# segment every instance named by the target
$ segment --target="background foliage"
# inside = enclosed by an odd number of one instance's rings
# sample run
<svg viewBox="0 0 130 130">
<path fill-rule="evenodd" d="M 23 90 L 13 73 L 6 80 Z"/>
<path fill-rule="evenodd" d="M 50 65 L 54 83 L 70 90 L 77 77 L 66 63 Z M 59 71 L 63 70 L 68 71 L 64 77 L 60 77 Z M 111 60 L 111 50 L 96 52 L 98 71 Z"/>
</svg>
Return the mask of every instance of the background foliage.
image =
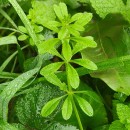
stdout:
<svg viewBox="0 0 130 130">
<path fill-rule="evenodd" d="M 130 116 L 129 108 L 130 82 L 130 30 L 129 26 L 130 18 L 130 0 L 124 0 L 51 0 L 0 0 L 0 53 L 1 51 L 0 60 L 0 130 L 83 130 L 121 130 L 119 129 L 130 130 L 130 124 L 129 120 Z M 47 103 L 48 102 L 63 96 L 65 96 L 59 100 L 54 100 L 58 103 L 56 109 L 54 109 L 53 105 L 46 107 Z M 70 110 L 77 111 L 79 118 L 76 114 Z M 60 10 L 61 6 L 63 11 Z M 46 109 L 47 113 L 44 112 Z"/>
</svg>

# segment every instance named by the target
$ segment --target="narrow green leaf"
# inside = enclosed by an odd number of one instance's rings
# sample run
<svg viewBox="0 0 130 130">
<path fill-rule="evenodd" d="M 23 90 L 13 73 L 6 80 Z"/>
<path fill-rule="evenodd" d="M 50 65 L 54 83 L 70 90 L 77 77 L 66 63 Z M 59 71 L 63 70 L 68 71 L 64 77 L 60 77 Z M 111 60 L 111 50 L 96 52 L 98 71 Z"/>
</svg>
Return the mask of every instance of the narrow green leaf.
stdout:
<svg viewBox="0 0 130 130">
<path fill-rule="evenodd" d="M 69 40 L 67 39 L 63 40 L 62 41 L 62 53 L 64 57 L 67 62 L 70 61 L 70 60 L 72 56 L 71 45 L 70 47 Z"/>
<path fill-rule="evenodd" d="M 8 14 L 7 12 L 6 14 L 6 10 L 5 12 L 1 7 L 0 9 L 0 13 L 12 24 L 13 28 L 14 26 L 17 30 L 17 26 L 14 21 Z"/>
<path fill-rule="evenodd" d="M 73 59 L 75 60 L 71 60 L 71 62 L 75 63 L 88 69 L 93 70 L 97 70 L 97 68 L 96 64 L 88 59 Z"/>
<path fill-rule="evenodd" d="M 61 11 L 63 16 L 67 17 L 68 16 L 68 12 L 67 7 L 65 3 L 61 3 L 59 4 L 60 8 Z"/>
<path fill-rule="evenodd" d="M 81 51 L 86 48 L 89 47 L 95 48 L 97 45 L 93 38 L 94 37 L 88 36 L 86 37 L 72 37 L 71 40 L 75 42 L 76 42 L 76 44 L 73 49 L 72 54 L 73 52 L 73 55 L 80 51 Z"/>
<path fill-rule="evenodd" d="M 96 102 L 100 104 L 103 104 L 101 98 L 100 100 L 99 96 L 96 96 L 98 95 L 94 92 L 90 90 L 86 90 L 88 91 L 80 91 L 78 92 L 84 94 L 88 96 Z"/>
<path fill-rule="evenodd" d="M 20 6 L 17 2 L 16 0 L 8 0 L 14 8 L 22 21 L 26 28 L 30 36 L 35 44 L 37 44 L 38 40 L 35 33 L 29 20 Z"/>
<path fill-rule="evenodd" d="M 75 96 L 76 100 L 77 100 L 80 107 L 85 114 L 89 116 L 93 116 L 93 109 L 89 102 L 85 100 L 85 99 L 80 97 L 76 95 Z"/>
<path fill-rule="evenodd" d="M 61 21 L 65 18 L 64 17 L 60 8 L 60 6 L 56 5 L 52 6 L 54 7 L 55 14 L 56 14 L 60 21 Z"/>
<path fill-rule="evenodd" d="M 68 28 L 70 34 L 72 34 L 72 35 L 77 37 L 80 36 L 80 33 L 76 30 L 70 26 Z"/>
<path fill-rule="evenodd" d="M 74 24 L 71 25 L 72 28 L 78 31 L 84 31 L 85 28 L 79 24 L 74 23 Z"/>
<path fill-rule="evenodd" d="M 61 82 L 59 78 L 55 75 L 55 73 L 63 64 L 63 62 L 55 62 L 57 63 L 52 63 L 46 66 L 41 69 L 40 74 L 44 76 L 48 82 L 49 82 L 57 86 L 59 86 L 62 90 L 65 86 L 65 84 Z"/>
<path fill-rule="evenodd" d="M 0 67 L 0 72 L 4 70 L 11 60 L 15 57 L 18 52 L 19 51 L 16 51 L 6 59 Z M 28 45 L 23 47 L 22 46 L 21 50 L 26 49 L 24 48 L 28 47 Z"/>
<path fill-rule="evenodd" d="M 72 107 L 72 103 L 70 97 L 68 96 L 64 102 L 62 108 L 62 115 L 65 120 L 67 120 L 71 117 L 73 108 Z"/>
<path fill-rule="evenodd" d="M 61 26 L 61 23 L 60 23 L 56 21 L 50 21 L 46 22 L 47 21 L 43 22 L 43 24 L 42 25 L 51 30 L 58 33 L 59 31 L 58 27 Z"/>
<path fill-rule="evenodd" d="M 38 52 L 41 54 L 47 53 L 48 52 L 49 53 L 55 46 L 59 41 L 59 39 L 57 38 L 52 38 L 48 40 L 41 43 L 37 45 L 38 49 Z"/>
<path fill-rule="evenodd" d="M 66 67 L 67 71 L 67 75 L 68 79 L 69 82 L 73 89 L 74 87 L 74 89 L 78 88 L 80 80 L 79 81 L 79 77 L 77 71 L 69 64 L 67 64 Z"/>
<path fill-rule="evenodd" d="M 0 46 L 3 45 L 13 44 L 17 44 L 17 41 L 16 36 L 12 35 L 11 36 L 7 36 L 3 37 L 0 38 Z"/>
<path fill-rule="evenodd" d="M 69 34 L 69 32 L 67 28 L 66 27 L 62 27 L 60 31 L 58 33 L 58 38 L 61 40 L 66 38 Z"/>
<path fill-rule="evenodd" d="M 70 20 L 70 23 L 78 20 L 79 18 L 80 20 L 80 17 L 84 14 L 82 13 L 77 13 L 73 15 Z"/>
<path fill-rule="evenodd" d="M 44 107 L 42 108 L 41 115 L 44 117 L 46 117 L 52 113 L 56 108 L 60 102 L 63 97 L 64 96 L 53 99 L 46 103 Z"/>
</svg>

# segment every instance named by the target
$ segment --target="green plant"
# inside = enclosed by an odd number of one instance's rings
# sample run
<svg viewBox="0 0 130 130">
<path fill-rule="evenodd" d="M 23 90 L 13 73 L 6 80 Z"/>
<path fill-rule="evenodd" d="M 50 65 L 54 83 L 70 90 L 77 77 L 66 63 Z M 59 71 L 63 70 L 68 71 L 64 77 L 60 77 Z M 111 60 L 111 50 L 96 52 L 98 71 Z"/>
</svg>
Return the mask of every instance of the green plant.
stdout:
<svg viewBox="0 0 130 130">
<path fill-rule="evenodd" d="M 0 0 L 0 8 L 1 18 L 0 29 L 1 30 L 0 37 L 1 54 L 0 69 L 0 128 L 3 130 L 29 130 L 33 129 L 40 130 L 70 130 L 77 130 L 78 127 L 81 130 L 89 129 L 96 130 L 100 130 L 129 129 L 129 106 L 124 104 L 129 104 L 128 100 L 130 93 L 129 83 L 130 73 L 129 64 L 130 58 L 129 54 L 130 47 L 129 45 L 130 41 L 129 24 L 130 20 L 129 16 L 130 4 L 129 0 L 120 0 L 116 1 L 108 0 L 54 0 L 34 0 L 31 2 L 28 0 L 10 0 L 6 1 Z M 5 7 L 11 4 L 8 9 Z M 109 114 L 113 117 L 112 119 Z"/>
</svg>

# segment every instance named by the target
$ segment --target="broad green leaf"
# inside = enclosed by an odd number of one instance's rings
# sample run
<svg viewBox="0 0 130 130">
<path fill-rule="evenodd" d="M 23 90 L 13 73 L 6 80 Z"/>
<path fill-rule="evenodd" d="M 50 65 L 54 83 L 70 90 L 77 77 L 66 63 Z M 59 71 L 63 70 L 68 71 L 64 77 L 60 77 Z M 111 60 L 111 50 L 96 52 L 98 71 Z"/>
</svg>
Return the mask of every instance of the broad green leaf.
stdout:
<svg viewBox="0 0 130 130">
<path fill-rule="evenodd" d="M 75 63 L 88 69 L 95 70 L 97 70 L 97 68 L 96 64 L 88 59 L 73 59 L 75 60 L 71 60 L 71 62 Z"/>
<path fill-rule="evenodd" d="M 49 126 L 47 130 L 80 130 L 76 128 L 78 127 L 71 125 L 69 125 L 70 123 L 64 125 L 57 122 L 53 123 L 50 127 Z"/>
<path fill-rule="evenodd" d="M 63 15 L 59 4 L 59 7 L 58 5 L 54 5 L 53 7 L 56 15 L 59 19 L 61 22 L 64 18 L 64 15 Z"/>
<path fill-rule="evenodd" d="M 42 62 L 43 61 L 39 60 L 37 66 L 33 69 L 22 74 L 10 82 L 10 84 L 6 86 L 3 90 L 0 95 L 0 100 L 1 98 L 0 103 L 0 118 L 1 118 L 5 121 L 7 121 L 8 108 L 8 104 L 9 102 L 13 97 L 18 90 L 29 80 L 32 76 L 38 72 L 42 64 Z M 40 57 L 39 58 L 40 60 Z"/>
<path fill-rule="evenodd" d="M 71 87 L 75 89 L 79 87 L 79 81 L 80 83 L 79 77 L 77 71 L 73 68 L 75 67 L 72 67 L 69 63 L 66 65 L 67 75 L 69 83 L 71 86 Z"/>
<path fill-rule="evenodd" d="M 96 12 L 101 18 L 105 18 L 106 16 L 107 15 L 111 13 L 119 13 L 123 15 L 125 19 L 129 21 L 130 23 L 130 18 L 129 13 L 130 15 L 129 11 L 130 13 L 130 4 L 129 0 L 127 0 L 126 5 L 124 4 L 122 0 L 115 0 L 117 1 L 109 0 L 97 0 L 99 1 L 95 0 L 90 0 L 91 3 L 93 8 L 97 11 Z"/>
<path fill-rule="evenodd" d="M 68 17 L 68 12 L 67 7 L 65 3 L 59 3 L 60 9 L 62 13 L 63 16 Z"/>
<path fill-rule="evenodd" d="M 0 40 L 0 46 L 3 45 L 13 44 L 17 44 L 17 41 L 16 36 L 12 35 L 13 36 L 9 36 L 1 37 Z"/>
<path fill-rule="evenodd" d="M 70 44 L 68 39 L 64 39 L 66 40 L 62 40 L 62 53 L 66 61 L 69 62 L 72 57 L 72 53 Z"/>
<path fill-rule="evenodd" d="M 119 15 L 117 15 L 113 17 L 113 23 L 109 22 L 111 21 L 111 18 L 109 17 L 105 19 L 100 23 L 96 26 L 98 26 L 98 29 L 96 27 L 91 30 L 92 31 L 94 36 L 95 36 L 95 40 L 97 43 L 97 47 L 92 49 L 91 48 L 87 48 L 82 51 L 82 57 L 85 58 L 92 60 L 94 63 L 99 64 L 96 66 L 100 66 L 101 65 L 100 63 L 106 60 L 106 61 L 111 59 L 114 58 L 113 60 L 113 64 L 111 61 L 109 64 L 109 61 L 102 66 L 101 69 L 102 71 L 94 73 L 93 73 L 90 75 L 96 78 L 99 78 L 105 82 L 109 87 L 115 91 L 125 93 L 123 94 L 130 95 L 130 85 L 129 87 L 130 82 L 129 78 L 130 78 L 130 63 L 127 56 L 125 56 L 130 54 L 129 43 L 130 39 L 128 38 L 129 36 L 128 32 L 127 34 L 126 32 L 124 36 L 124 28 L 123 30 L 124 21 L 121 17 L 119 21 Z M 103 71 L 104 69 L 102 68 L 108 65 L 112 66 L 111 67 L 105 71 Z M 118 66 L 114 66 L 114 61 L 118 61 L 120 58 L 120 62 L 115 64 Z M 100 35 L 100 37 L 97 33 L 97 32 L 99 29 Z M 116 26 L 114 25 L 118 25 L 118 27 Z M 117 37 L 118 34 L 118 39 Z"/>
<path fill-rule="evenodd" d="M 65 120 L 67 120 L 71 117 L 73 108 L 72 107 L 72 103 L 70 97 L 68 96 L 65 100 L 62 107 L 62 115 Z"/>
<path fill-rule="evenodd" d="M 117 120 L 113 122 L 112 123 L 109 128 L 109 130 L 128 130 L 124 127 L 126 126 L 123 124 L 118 120 Z"/>
<path fill-rule="evenodd" d="M 130 122 L 130 107 L 127 105 L 121 104 L 117 104 L 117 109 L 116 107 L 118 117 L 121 123 L 126 124 Z"/>
<path fill-rule="evenodd" d="M 32 3 L 32 7 L 29 11 L 29 13 L 28 17 L 32 22 L 33 23 L 44 25 L 42 24 L 51 20 L 55 20 L 55 16 L 56 17 L 53 9 L 53 5 L 55 2 L 51 0 L 46 0 L 48 1 L 33 1 Z"/>
<path fill-rule="evenodd" d="M 93 109 L 89 102 L 87 101 L 83 98 L 76 95 L 75 96 L 76 100 L 77 100 L 80 107 L 86 115 L 91 116 L 93 116 Z"/>
<path fill-rule="evenodd" d="M 43 130 L 49 127 L 53 121 L 52 120 L 59 112 L 61 108 L 61 104 L 57 107 L 56 111 L 47 118 L 42 117 L 41 114 L 41 110 L 46 103 L 54 98 L 59 97 L 63 95 L 63 92 L 59 90 L 59 88 L 45 81 L 41 82 L 41 80 L 38 84 L 36 81 L 36 83 L 32 85 L 32 83 L 29 88 L 25 90 L 33 89 L 33 91 L 28 91 L 18 98 L 15 104 L 14 110 L 16 114 L 17 118 L 21 124 L 22 124 L 27 127 L 31 129 Z M 9 118 L 12 118 L 12 116 L 10 115 L 11 117 Z M 23 93 L 23 90 L 22 91 Z M 48 123 L 49 122 L 51 123 Z"/>
<path fill-rule="evenodd" d="M 49 82 L 61 88 L 61 89 L 65 88 L 65 84 L 61 82 L 59 78 L 55 75 L 55 73 L 63 64 L 63 62 L 55 62 L 57 63 L 52 63 L 46 66 L 41 69 L 40 74 L 44 76 L 48 82 Z"/>
<path fill-rule="evenodd" d="M 42 108 L 41 115 L 44 117 L 46 117 L 52 113 L 56 108 L 60 102 L 63 97 L 60 97 L 53 99 L 46 103 L 44 107 Z"/>
<path fill-rule="evenodd" d="M 41 54 L 47 53 L 48 51 L 48 54 L 51 50 L 55 48 L 55 46 L 59 41 L 59 39 L 57 38 L 54 38 L 50 39 L 41 43 L 37 45 L 38 49 L 38 52 Z"/>
<path fill-rule="evenodd" d="M 121 9 L 123 9 L 123 7 L 124 5 L 122 0 L 115 0 L 117 1 L 109 0 L 97 0 L 99 1 L 94 0 L 90 0 L 91 3 L 93 7 L 96 11 L 96 13 L 100 15 L 100 17 L 104 18 L 107 14 L 112 13 L 120 13 Z"/>
<path fill-rule="evenodd" d="M 88 47 L 94 48 L 98 45 L 97 44 L 94 40 L 93 37 L 89 36 L 85 37 L 74 37 L 70 39 L 75 42 L 76 42 L 76 44 L 73 49 L 72 51 L 73 55 L 82 50 Z"/>
<path fill-rule="evenodd" d="M 62 27 L 60 31 L 58 33 L 58 37 L 61 41 L 62 40 L 68 37 L 69 36 L 69 32 L 67 28 L 66 27 Z"/>
</svg>

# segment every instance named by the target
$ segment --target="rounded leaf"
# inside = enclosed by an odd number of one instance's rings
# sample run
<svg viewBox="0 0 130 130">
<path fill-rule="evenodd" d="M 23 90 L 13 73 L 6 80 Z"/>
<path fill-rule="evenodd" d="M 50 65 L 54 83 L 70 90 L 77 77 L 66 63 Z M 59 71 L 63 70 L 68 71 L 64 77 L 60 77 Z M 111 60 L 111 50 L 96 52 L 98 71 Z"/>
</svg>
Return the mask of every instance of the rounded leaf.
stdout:
<svg viewBox="0 0 130 130">
<path fill-rule="evenodd" d="M 80 107 L 85 114 L 89 116 L 93 116 L 93 109 L 89 102 L 85 100 L 85 99 L 80 97 L 76 95 L 75 96 L 76 100 L 77 100 Z"/>
<path fill-rule="evenodd" d="M 41 115 L 44 117 L 46 117 L 52 113 L 56 108 L 63 97 L 59 97 L 59 98 L 52 99 L 51 101 L 47 102 L 47 104 L 44 104 L 46 105 L 42 108 Z"/>
<path fill-rule="evenodd" d="M 65 120 L 67 120 L 71 117 L 72 113 L 72 103 L 70 97 L 68 96 L 64 102 L 62 108 L 62 115 Z"/>
</svg>

